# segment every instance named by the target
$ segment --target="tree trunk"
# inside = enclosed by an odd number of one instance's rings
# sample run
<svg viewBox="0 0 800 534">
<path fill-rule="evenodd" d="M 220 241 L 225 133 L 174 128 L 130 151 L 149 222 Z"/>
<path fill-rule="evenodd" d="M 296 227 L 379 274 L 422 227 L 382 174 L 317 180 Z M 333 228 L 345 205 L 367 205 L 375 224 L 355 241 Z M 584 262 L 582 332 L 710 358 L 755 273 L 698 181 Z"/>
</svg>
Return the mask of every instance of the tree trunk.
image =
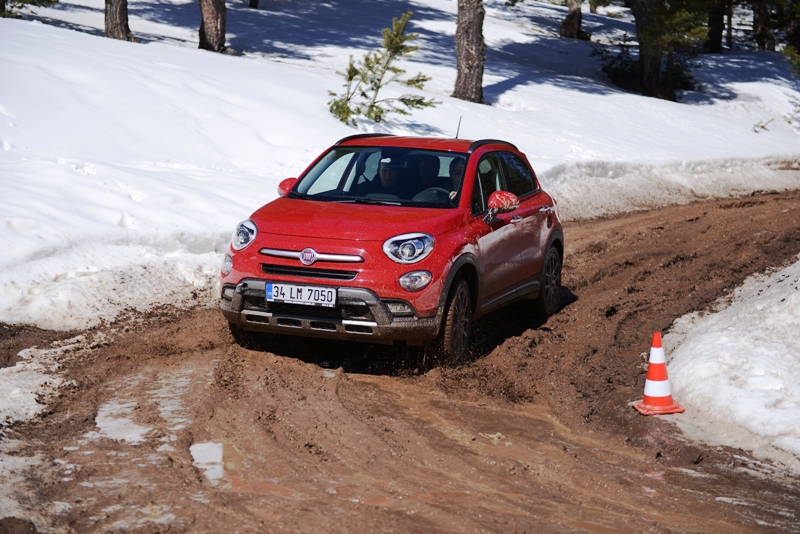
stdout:
<svg viewBox="0 0 800 534">
<path fill-rule="evenodd" d="M 226 27 L 226 9 L 225 0 L 199 0 L 201 15 L 201 23 L 199 33 L 199 48 L 216 52 L 223 52 L 225 49 Z"/>
<path fill-rule="evenodd" d="M 712 53 L 722 53 L 722 41 L 725 24 L 725 16 L 726 6 L 724 2 L 720 1 L 717 4 L 712 6 L 708 13 L 708 39 L 704 46 L 705 51 Z"/>
<path fill-rule="evenodd" d="M 651 26 L 655 23 L 656 8 L 661 4 L 660 0 L 633 0 L 633 6 L 632 10 L 635 18 L 637 37 L 639 44 L 639 79 L 640 89 L 645 96 L 656 96 L 659 91 L 659 87 L 662 58 L 662 51 L 652 41 L 651 35 L 656 33 Z"/>
<path fill-rule="evenodd" d="M 259 5 L 259 0 L 249 0 L 249 7 L 254 9 L 258 9 Z"/>
<path fill-rule="evenodd" d="M 775 51 L 775 38 L 772 30 L 770 26 L 770 12 L 768 4 L 765 0 L 757 0 L 752 2 L 753 12 L 753 25 L 754 37 L 758 45 L 759 51 Z"/>
<path fill-rule="evenodd" d="M 728 49 L 731 50 L 733 49 L 733 26 L 734 4 L 733 0 L 729 0 L 727 4 L 727 31 L 726 40 Z"/>
<path fill-rule="evenodd" d="M 568 8 L 568 13 L 560 27 L 560 37 L 577 39 L 581 30 L 582 21 L 581 4 L 581 0 L 566 0 L 566 5 Z"/>
<path fill-rule="evenodd" d="M 453 97 L 477 103 L 484 103 L 482 80 L 485 62 L 485 44 L 482 31 L 485 11 L 482 0 L 458 0 L 457 28 L 455 36 L 457 67 L 457 75 Z"/>
<path fill-rule="evenodd" d="M 138 42 L 129 27 L 128 20 L 128 7 L 127 0 L 105 0 L 105 24 L 104 22 L 105 37 L 115 39 L 133 42 Z"/>
<path fill-rule="evenodd" d="M 789 17 L 790 19 L 786 27 L 786 39 L 788 44 L 791 45 L 800 51 L 800 0 L 793 0 L 791 4 L 788 6 L 791 11 Z"/>
<path fill-rule="evenodd" d="M 0 0 L 0 16 L 6 12 L 6 0 Z"/>
</svg>

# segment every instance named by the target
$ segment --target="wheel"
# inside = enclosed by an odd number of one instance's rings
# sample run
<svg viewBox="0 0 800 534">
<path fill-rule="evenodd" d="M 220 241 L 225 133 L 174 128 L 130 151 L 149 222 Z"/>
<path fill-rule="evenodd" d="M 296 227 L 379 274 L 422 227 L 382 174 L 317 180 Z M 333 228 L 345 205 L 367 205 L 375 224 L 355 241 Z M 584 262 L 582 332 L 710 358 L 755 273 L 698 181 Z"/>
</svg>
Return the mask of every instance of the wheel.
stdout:
<svg viewBox="0 0 800 534">
<path fill-rule="evenodd" d="M 246 349 L 255 349 L 258 345 L 258 337 L 256 333 L 245 330 L 233 323 L 229 322 L 228 324 L 231 335 L 235 343 Z"/>
<path fill-rule="evenodd" d="M 468 283 L 460 277 L 455 283 L 450 293 L 445 310 L 445 316 L 440 345 L 441 354 L 444 360 L 451 363 L 461 361 L 466 357 L 468 349 L 471 317 L 471 296 Z"/>
<path fill-rule="evenodd" d="M 560 303 L 561 291 L 561 280 L 562 262 L 560 252 L 555 247 L 550 247 L 546 254 L 541 277 L 541 282 L 539 295 L 534 303 L 534 312 L 543 318 L 547 318 L 557 312 Z"/>
</svg>

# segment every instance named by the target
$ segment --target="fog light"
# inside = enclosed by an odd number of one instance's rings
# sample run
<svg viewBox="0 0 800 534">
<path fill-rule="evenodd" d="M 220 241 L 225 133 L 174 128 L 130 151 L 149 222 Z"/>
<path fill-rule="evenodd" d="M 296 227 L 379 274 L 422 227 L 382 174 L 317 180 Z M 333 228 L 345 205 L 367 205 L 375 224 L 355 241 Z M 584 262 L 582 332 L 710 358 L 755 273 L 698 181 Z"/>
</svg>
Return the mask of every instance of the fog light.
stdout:
<svg viewBox="0 0 800 534">
<path fill-rule="evenodd" d="M 388 302 L 387 306 L 392 315 L 397 316 L 413 316 L 414 313 L 411 307 L 407 304 L 403 302 Z"/>
<path fill-rule="evenodd" d="M 223 276 L 227 276 L 231 272 L 233 267 L 232 258 L 229 254 L 225 254 L 223 259 L 221 271 Z"/>
<path fill-rule="evenodd" d="M 232 300 L 235 294 L 235 286 L 224 286 L 222 292 L 222 298 L 226 299 L 227 300 Z"/>
<path fill-rule="evenodd" d="M 399 282 L 402 288 L 410 292 L 415 292 L 423 289 L 432 281 L 432 276 L 430 272 L 426 271 L 414 271 L 404 274 L 399 278 Z"/>
</svg>

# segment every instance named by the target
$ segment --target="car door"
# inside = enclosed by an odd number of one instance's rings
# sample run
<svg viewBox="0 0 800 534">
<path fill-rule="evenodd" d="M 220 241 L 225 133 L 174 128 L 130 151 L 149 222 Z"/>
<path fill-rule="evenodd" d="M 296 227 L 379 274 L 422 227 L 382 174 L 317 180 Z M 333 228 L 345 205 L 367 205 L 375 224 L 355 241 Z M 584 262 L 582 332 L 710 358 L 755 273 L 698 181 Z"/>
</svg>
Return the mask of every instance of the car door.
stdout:
<svg viewBox="0 0 800 534">
<path fill-rule="evenodd" d="M 481 308 L 488 308 L 503 300 L 504 295 L 525 277 L 524 257 L 520 253 L 519 243 L 522 238 L 522 227 L 511 222 L 516 212 L 511 212 L 497 215 L 489 225 L 487 231 L 477 239 L 478 261 L 481 268 L 481 283 L 478 297 Z M 480 220 L 486 213 L 488 199 L 492 192 L 505 189 L 501 160 L 495 151 L 480 157 L 473 186 L 472 207 L 473 216 Z M 475 224 L 487 226 L 482 220 Z"/>
<path fill-rule="evenodd" d="M 530 281 L 538 280 L 538 275 L 541 273 L 548 233 L 547 217 L 549 213 L 549 206 L 546 196 L 539 188 L 532 171 L 524 160 L 512 152 L 502 152 L 497 155 L 502 162 L 506 185 L 509 191 L 518 196 L 520 200 L 520 206 L 516 211 L 511 213 L 510 221 L 519 228 L 522 239 L 519 243 L 522 266 L 522 274 L 519 280 Z"/>
</svg>

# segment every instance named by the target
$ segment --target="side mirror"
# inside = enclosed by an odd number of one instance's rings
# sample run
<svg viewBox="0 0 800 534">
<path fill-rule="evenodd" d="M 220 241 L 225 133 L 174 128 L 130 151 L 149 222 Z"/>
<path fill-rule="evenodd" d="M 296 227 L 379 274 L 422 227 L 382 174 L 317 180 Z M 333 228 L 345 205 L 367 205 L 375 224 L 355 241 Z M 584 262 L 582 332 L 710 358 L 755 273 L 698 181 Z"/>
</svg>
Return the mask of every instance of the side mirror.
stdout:
<svg viewBox="0 0 800 534">
<path fill-rule="evenodd" d="M 287 195 L 293 188 L 296 182 L 297 182 L 297 178 L 287 178 L 279 183 L 278 188 L 278 193 L 279 197 L 283 197 Z"/>
<path fill-rule="evenodd" d="M 485 224 L 491 224 L 498 213 L 507 213 L 516 210 L 519 206 L 519 198 L 511 192 L 505 191 L 495 191 L 490 196 L 488 202 L 488 211 L 484 218 Z"/>
</svg>

